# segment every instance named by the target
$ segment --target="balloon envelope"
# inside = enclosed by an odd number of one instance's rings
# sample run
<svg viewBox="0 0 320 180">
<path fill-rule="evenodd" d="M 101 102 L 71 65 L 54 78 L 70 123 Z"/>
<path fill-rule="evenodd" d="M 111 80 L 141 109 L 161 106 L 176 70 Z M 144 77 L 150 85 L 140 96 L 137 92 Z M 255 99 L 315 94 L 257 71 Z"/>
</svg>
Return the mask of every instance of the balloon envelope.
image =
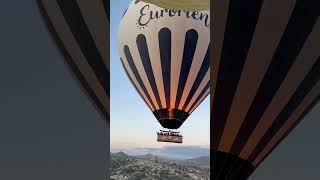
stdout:
<svg viewBox="0 0 320 180">
<path fill-rule="evenodd" d="M 109 50 L 106 45 L 109 43 L 109 4 L 107 1 L 97 0 L 68 0 L 64 1 L 58 0 L 38 0 L 37 2 L 46 24 L 50 32 L 52 37 L 63 56 L 65 61 L 70 69 L 77 79 L 84 91 L 105 120 L 109 122 Z"/>
<path fill-rule="evenodd" d="M 214 27 L 214 32 L 211 36 L 214 42 L 212 48 L 213 53 L 212 60 L 211 82 L 213 90 L 211 96 L 211 121 L 212 125 L 211 134 L 211 147 L 215 150 L 211 153 L 212 161 L 212 176 L 216 179 L 228 179 L 233 180 L 246 179 L 263 160 L 302 119 L 319 100 L 320 90 L 320 53 L 319 49 L 320 45 L 320 1 L 293 1 L 289 0 L 281 1 L 272 0 L 268 1 L 247 1 L 235 0 L 233 1 L 214 1 L 212 6 L 215 13 L 212 20 Z"/>
<path fill-rule="evenodd" d="M 161 8 L 155 5 L 139 1 L 133 1 L 127 10 L 124 14 L 119 27 L 119 52 L 122 64 L 129 78 L 147 105 L 164 128 L 175 129 L 179 128 L 186 119 L 209 93 L 209 48 L 210 40 L 209 35 L 210 29 L 209 25 L 210 19 L 209 11 L 190 12 L 179 10 L 170 10 Z"/>
</svg>

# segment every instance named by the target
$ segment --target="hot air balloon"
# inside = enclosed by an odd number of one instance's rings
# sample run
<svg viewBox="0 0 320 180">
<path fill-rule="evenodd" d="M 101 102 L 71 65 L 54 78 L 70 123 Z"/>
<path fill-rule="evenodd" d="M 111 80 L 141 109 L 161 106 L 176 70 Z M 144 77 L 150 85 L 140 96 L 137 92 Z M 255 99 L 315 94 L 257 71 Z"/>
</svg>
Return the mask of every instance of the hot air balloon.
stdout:
<svg viewBox="0 0 320 180">
<path fill-rule="evenodd" d="M 37 3 L 53 39 L 63 56 L 65 61 L 70 69 L 93 104 L 106 122 L 109 122 L 110 117 L 109 112 L 109 49 L 107 46 L 109 43 L 109 2 L 102 0 L 37 0 Z"/>
<path fill-rule="evenodd" d="M 178 129 L 209 93 L 209 81 L 210 75 L 209 70 L 210 16 L 209 11 L 192 11 L 165 9 L 153 4 L 148 3 L 141 1 L 133 1 L 124 14 L 119 26 L 119 52 L 122 64 L 129 78 L 136 89 L 161 125 L 171 131 L 158 133 L 158 141 L 176 142 L 181 143 L 183 137 L 179 135 L 175 136 L 179 132 L 172 132 L 171 129 Z"/>
<path fill-rule="evenodd" d="M 319 100 L 320 92 L 320 49 L 320 1 L 314 0 L 287 0 L 279 1 L 275 0 L 265 1 L 261 0 L 251 1 L 233 0 L 231 1 L 213 1 L 212 8 L 212 21 L 214 29 L 212 36 L 212 51 L 215 52 L 212 56 L 211 83 L 212 81 L 211 106 L 211 147 L 213 151 L 211 155 L 211 174 L 214 180 L 245 180 L 272 151 L 304 117 Z"/>
</svg>

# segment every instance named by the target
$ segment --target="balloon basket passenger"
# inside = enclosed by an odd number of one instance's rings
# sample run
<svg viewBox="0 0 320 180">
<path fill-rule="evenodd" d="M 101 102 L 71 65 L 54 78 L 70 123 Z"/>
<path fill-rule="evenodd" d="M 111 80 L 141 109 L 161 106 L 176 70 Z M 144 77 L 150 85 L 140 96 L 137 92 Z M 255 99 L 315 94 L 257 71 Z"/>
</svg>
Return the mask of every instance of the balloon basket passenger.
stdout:
<svg viewBox="0 0 320 180">
<path fill-rule="evenodd" d="M 183 136 L 179 133 L 181 132 L 174 132 L 169 130 L 169 131 L 160 130 L 160 132 L 157 132 L 157 141 L 159 142 L 163 142 L 178 143 L 182 143 L 183 141 Z"/>
</svg>

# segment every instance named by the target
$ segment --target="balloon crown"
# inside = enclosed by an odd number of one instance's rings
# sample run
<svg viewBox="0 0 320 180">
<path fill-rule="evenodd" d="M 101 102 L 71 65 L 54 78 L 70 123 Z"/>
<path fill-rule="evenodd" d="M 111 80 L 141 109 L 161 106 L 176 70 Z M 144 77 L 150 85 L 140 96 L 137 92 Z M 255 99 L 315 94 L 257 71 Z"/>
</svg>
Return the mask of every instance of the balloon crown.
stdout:
<svg viewBox="0 0 320 180">
<path fill-rule="evenodd" d="M 135 3 L 136 4 L 142 1 L 145 2 L 154 4 L 160 7 L 171 9 L 179 10 L 196 11 L 209 10 L 210 8 L 210 0 L 170 0 L 136 0 Z"/>
</svg>

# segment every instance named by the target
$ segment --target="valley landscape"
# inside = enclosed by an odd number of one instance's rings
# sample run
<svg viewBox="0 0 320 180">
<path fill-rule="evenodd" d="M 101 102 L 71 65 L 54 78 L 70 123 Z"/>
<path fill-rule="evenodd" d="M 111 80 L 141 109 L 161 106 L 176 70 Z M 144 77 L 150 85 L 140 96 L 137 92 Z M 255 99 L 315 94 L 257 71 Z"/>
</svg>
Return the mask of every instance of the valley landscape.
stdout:
<svg viewBox="0 0 320 180">
<path fill-rule="evenodd" d="M 111 154 L 111 180 L 163 180 L 167 179 L 184 180 L 210 180 L 209 156 L 203 156 L 201 157 L 183 160 L 176 160 L 164 157 L 155 156 L 149 153 L 144 155 L 136 156 L 131 156 L 121 151 L 119 152 Z"/>
</svg>

